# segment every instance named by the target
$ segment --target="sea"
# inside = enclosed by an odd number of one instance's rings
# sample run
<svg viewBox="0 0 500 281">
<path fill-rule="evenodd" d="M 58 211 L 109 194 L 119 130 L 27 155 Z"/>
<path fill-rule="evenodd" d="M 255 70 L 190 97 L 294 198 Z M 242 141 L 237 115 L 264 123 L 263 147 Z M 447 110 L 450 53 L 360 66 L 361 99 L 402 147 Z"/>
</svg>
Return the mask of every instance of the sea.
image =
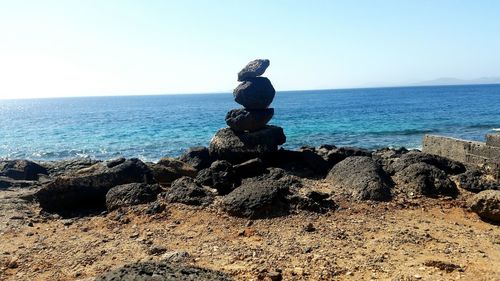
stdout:
<svg viewBox="0 0 500 281">
<path fill-rule="evenodd" d="M 78 157 L 109 159 L 120 157 L 136 157 L 146 161 L 155 161 L 166 156 L 175 157 L 191 146 L 207 146 L 218 129 L 226 126 L 224 118 L 228 110 L 241 107 L 234 101 L 231 93 L 214 94 L 193 94 L 148 96 L 92 97 L 0 100 L 0 159 L 60 160 Z M 388 147 L 420 148 L 424 134 L 436 134 L 472 140 L 483 141 L 486 133 L 500 132 L 500 85 L 467 85 L 463 86 L 436 86 L 319 90 L 277 92 L 272 105 L 275 109 L 275 114 L 270 124 L 283 127 L 287 138 L 284 147 L 288 149 L 325 144 L 340 146 L 355 146 L 373 149 Z"/>
</svg>

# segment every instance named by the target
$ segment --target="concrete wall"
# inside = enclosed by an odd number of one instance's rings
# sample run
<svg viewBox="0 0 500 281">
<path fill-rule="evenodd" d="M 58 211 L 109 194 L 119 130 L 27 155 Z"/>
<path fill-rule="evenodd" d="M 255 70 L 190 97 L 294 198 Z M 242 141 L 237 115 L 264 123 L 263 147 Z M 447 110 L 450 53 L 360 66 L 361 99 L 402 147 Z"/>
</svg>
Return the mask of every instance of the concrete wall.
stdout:
<svg viewBox="0 0 500 281">
<path fill-rule="evenodd" d="M 425 135 L 423 139 L 423 147 L 422 151 L 428 153 L 445 157 L 464 163 L 484 166 L 489 163 L 494 159 L 500 159 L 500 148 L 497 144 L 499 134 L 488 136 L 488 143 L 482 142 L 464 140 L 447 137 L 431 135 Z"/>
<path fill-rule="evenodd" d="M 486 144 L 489 146 L 500 147 L 500 134 L 490 134 L 486 135 Z"/>
</svg>

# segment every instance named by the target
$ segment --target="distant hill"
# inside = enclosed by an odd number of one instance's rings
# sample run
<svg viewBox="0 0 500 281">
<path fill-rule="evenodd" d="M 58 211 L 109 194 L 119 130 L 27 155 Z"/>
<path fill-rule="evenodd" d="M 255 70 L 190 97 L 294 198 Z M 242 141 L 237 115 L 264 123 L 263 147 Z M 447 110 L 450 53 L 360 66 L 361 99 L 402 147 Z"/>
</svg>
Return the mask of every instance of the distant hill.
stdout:
<svg viewBox="0 0 500 281">
<path fill-rule="evenodd" d="M 476 79 L 467 80 L 447 77 L 442 77 L 444 78 L 440 78 L 432 80 L 424 81 L 412 84 L 414 86 L 427 86 L 448 85 L 461 85 L 484 84 L 500 84 L 500 77 L 484 77 Z"/>
</svg>

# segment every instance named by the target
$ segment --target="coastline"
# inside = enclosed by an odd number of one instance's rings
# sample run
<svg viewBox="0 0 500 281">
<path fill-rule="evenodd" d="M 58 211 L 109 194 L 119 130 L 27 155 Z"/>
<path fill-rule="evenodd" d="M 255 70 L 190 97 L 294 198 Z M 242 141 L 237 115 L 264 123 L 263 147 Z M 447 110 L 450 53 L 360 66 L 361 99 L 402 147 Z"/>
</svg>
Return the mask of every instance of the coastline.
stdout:
<svg viewBox="0 0 500 281">
<path fill-rule="evenodd" d="M 31 279 L 84 280 L 126 269 L 123 265 L 131 264 L 141 270 L 162 264 L 174 270 L 204 270 L 205 277 L 216 276 L 230 280 L 272 280 L 335 279 L 356 280 L 370 278 L 401 278 L 439 280 L 462 278 L 472 280 L 494 278 L 500 272 L 490 265 L 500 262 L 498 238 L 500 230 L 471 205 L 477 196 L 498 186 L 485 177 L 486 171 L 448 159 L 414 150 L 387 148 L 375 151 L 360 148 L 323 145 L 295 150 L 279 150 L 245 162 L 235 163 L 210 158 L 209 148 L 193 147 L 178 158 L 165 158 L 155 163 L 144 163 L 137 159 L 115 159 L 107 161 L 77 159 L 38 164 L 22 160 L 9 161 L 11 169 L 7 169 L 3 160 L 1 183 L 5 184 L 8 175 L 12 186 L 0 189 L 2 247 L 0 277 L 5 280 Z"/>
</svg>

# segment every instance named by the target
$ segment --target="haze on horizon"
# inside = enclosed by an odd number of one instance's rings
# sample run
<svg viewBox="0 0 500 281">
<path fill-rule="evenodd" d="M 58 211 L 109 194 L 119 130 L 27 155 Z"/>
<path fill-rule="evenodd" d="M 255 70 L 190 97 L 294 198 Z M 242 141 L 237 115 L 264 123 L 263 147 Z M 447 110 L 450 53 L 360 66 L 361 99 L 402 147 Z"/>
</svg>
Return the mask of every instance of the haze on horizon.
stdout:
<svg viewBox="0 0 500 281">
<path fill-rule="evenodd" d="M 445 77 L 452 77 L 467 80 L 485 77 L 500 77 L 500 2 L 491 0 L 460 2 L 450 0 L 436 1 L 302 1 L 192 1 L 100 1 L 96 0 L 80 1 L 30 1 L 0 0 L 0 98 L 27 98 L 77 96 L 219 92 L 228 92 L 237 85 L 236 74 L 248 61 L 257 58 L 270 58 L 271 65 L 265 75 L 271 77 L 276 90 L 315 89 L 359 87 L 370 85 L 405 85 Z"/>
</svg>

